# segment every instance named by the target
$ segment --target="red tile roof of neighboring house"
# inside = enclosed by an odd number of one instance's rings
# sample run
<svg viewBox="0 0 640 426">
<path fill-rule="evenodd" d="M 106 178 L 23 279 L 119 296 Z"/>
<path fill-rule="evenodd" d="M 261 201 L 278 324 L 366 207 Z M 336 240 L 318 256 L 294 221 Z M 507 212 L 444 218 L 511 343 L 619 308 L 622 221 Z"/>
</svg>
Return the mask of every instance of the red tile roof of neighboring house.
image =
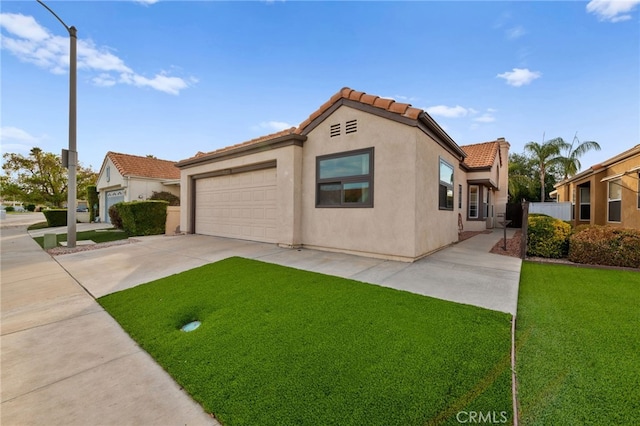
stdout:
<svg viewBox="0 0 640 426">
<path fill-rule="evenodd" d="M 463 164 L 472 169 L 477 168 L 487 168 L 493 165 L 498 154 L 500 145 L 498 141 L 493 141 L 489 142 L 485 142 L 476 144 L 460 146 L 467 154 L 467 156 L 464 160 Z"/>
<path fill-rule="evenodd" d="M 176 162 L 149 157 L 144 157 L 132 155 L 113 152 L 108 152 L 106 156 L 111 160 L 122 176 L 130 176 L 145 177 L 163 179 L 180 179 L 180 170 L 175 166 Z"/>
</svg>

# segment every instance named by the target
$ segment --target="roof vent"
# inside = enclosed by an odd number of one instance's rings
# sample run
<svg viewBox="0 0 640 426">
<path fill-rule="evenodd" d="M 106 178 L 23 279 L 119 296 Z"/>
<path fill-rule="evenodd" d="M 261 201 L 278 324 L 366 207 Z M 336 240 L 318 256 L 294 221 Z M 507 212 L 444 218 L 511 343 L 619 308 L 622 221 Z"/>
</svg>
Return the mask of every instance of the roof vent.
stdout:
<svg viewBox="0 0 640 426">
<path fill-rule="evenodd" d="M 330 126 L 330 137 L 334 137 L 339 136 L 341 132 L 341 127 L 339 122 L 338 124 L 334 124 Z"/>
<path fill-rule="evenodd" d="M 346 134 L 353 133 L 355 133 L 357 130 L 357 120 L 355 119 L 346 122 Z"/>
</svg>

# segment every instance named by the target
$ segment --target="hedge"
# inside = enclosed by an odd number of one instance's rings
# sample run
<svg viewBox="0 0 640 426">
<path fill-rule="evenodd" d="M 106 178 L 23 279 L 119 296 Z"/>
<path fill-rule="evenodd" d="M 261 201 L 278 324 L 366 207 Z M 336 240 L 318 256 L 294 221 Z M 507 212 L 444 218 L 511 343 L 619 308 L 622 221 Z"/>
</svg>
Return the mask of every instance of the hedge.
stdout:
<svg viewBox="0 0 640 426">
<path fill-rule="evenodd" d="M 168 202 L 157 200 L 148 200 L 144 201 L 138 201 L 118 203 L 114 206 L 122 220 L 122 228 L 130 236 L 156 235 L 165 233 L 167 209 Z"/>
<path fill-rule="evenodd" d="M 640 268 L 640 231 L 635 229 L 593 225 L 579 230 L 571 236 L 568 258 L 573 262 L 587 264 Z"/>
<path fill-rule="evenodd" d="M 561 220 L 545 215 L 536 214 L 534 215 L 529 215 L 527 235 L 528 240 L 527 245 L 527 254 L 530 256 L 537 256 L 547 258 L 561 258 L 567 256 L 569 245 L 569 237 L 571 233 L 571 226 L 567 223 Z"/>
<path fill-rule="evenodd" d="M 163 200 L 169 202 L 169 206 L 180 206 L 180 198 L 177 196 L 169 192 L 165 191 L 158 192 L 154 191 L 153 190 L 152 196 L 148 199 L 153 200 Z"/>
<path fill-rule="evenodd" d="M 86 191 L 86 197 L 89 211 L 90 215 L 90 223 L 95 221 L 96 214 L 99 210 L 99 195 L 97 189 L 95 185 L 88 185 Z M 94 205 L 97 207 L 94 209 Z"/>
<path fill-rule="evenodd" d="M 50 209 L 48 210 L 44 210 L 43 213 L 47 221 L 49 227 L 67 226 L 67 209 Z"/>
</svg>

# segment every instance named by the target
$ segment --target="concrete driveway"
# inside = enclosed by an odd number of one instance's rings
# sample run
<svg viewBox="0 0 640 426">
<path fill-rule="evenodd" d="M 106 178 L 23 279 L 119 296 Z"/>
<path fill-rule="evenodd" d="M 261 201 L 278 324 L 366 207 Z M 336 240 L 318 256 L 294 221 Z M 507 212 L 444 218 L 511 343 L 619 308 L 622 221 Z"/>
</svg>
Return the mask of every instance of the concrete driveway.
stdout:
<svg viewBox="0 0 640 426">
<path fill-rule="evenodd" d="M 56 258 L 59 264 L 96 298 L 160 278 L 233 256 L 239 256 L 290 267 L 338 276 L 456 302 L 514 314 L 516 311 L 521 260 L 489 253 L 490 248 L 502 237 L 502 230 L 495 230 L 490 234 L 481 234 L 442 250 L 414 263 L 390 261 L 343 254 L 304 249 L 286 249 L 269 244 L 198 235 L 166 236 L 156 236 L 136 238 L 139 242 L 113 247 L 60 256 Z M 512 235 L 513 230 L 508 230 L 508 235 Z"/>
</svg>

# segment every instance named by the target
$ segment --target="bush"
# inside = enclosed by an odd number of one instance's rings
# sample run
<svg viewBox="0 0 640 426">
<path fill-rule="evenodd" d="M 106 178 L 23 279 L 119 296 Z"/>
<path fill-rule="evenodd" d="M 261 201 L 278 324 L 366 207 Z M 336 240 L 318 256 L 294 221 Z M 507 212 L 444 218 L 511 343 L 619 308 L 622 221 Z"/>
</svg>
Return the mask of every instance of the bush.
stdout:
<svg viewBox="0 0 640 426">
<path fill-rule="evenodd" d="M 171 206 L 180 206 L 180 198 L 177 196 L 169 192 L 165 191 L 159 192 L 153 191 L 153 193 L 151 197 L 150 196 L 150 200 L 163 200 L 168 202 L 170 207 Z"/>
<path fill-rule="evenodd" d="M 168 202 L 161 200 L 148 200 L 144 201 L 137 201 L 120 203 L 116 204 L 118 212 L 122 220 L 122 225 L 125 232 L 130 236 L 156 235 L 165 233 L 167 209 Z"/>
<path fill-rule="evenodd" d="M 90 223 L 95 221 L 96 214 L 99 210 L 99 195 L 97 189 L 95 185 L 88 185 L 86 191 L 86 196 L 90 218 Z"/>
<path fill-rule="evenodd" d="M 117 203 L 109 207 L 108 214 L 109 214 L 110 222 L 115 228 L 119 229 L 123 229 L 123 223 L 120 214 L 119 215 L 118 205 L 123 203 Z"/>
<path fill-rule="evenodd" d="M 15 207 L 11 206 L 7 206 L 5 209 L 6 212 L 13 212 L 15 211 Z"/>
<path fill-rule="evenodd" d="M 635 229 L 600 226 L 591 226 L 582 229 L 572 235 L 570 239 L 569 260 L 578 263 L 627 267 L 640 268 L 640 231 Z"/>
<path fill-rule="evenodd" d="M 36 209 L 36 205 L 34 204 L 29 204 L 25 206 L 26 210 L 30 212 L 34 212 Z"/>
<path fill-rule="evenodd" d="M 49 227 L 67 226 L 67 209 L 50 209 L 48 210 L 44 210 L 43 213 L 47 221 Z"/>
<path fill-rule="evenodd" d="M 563 221 L 546 215 L 537 215 L 530 215 L 528 221 L 528 229 L 527 236 L 528 240 L 527 247 L 527 254 L 531 256 L 536 256 L 548 258 L 559 258 L 564 257 L 568 254 L 569 241 L 569 237 L 571 233 L 571 226 Z"/>
</svg>

